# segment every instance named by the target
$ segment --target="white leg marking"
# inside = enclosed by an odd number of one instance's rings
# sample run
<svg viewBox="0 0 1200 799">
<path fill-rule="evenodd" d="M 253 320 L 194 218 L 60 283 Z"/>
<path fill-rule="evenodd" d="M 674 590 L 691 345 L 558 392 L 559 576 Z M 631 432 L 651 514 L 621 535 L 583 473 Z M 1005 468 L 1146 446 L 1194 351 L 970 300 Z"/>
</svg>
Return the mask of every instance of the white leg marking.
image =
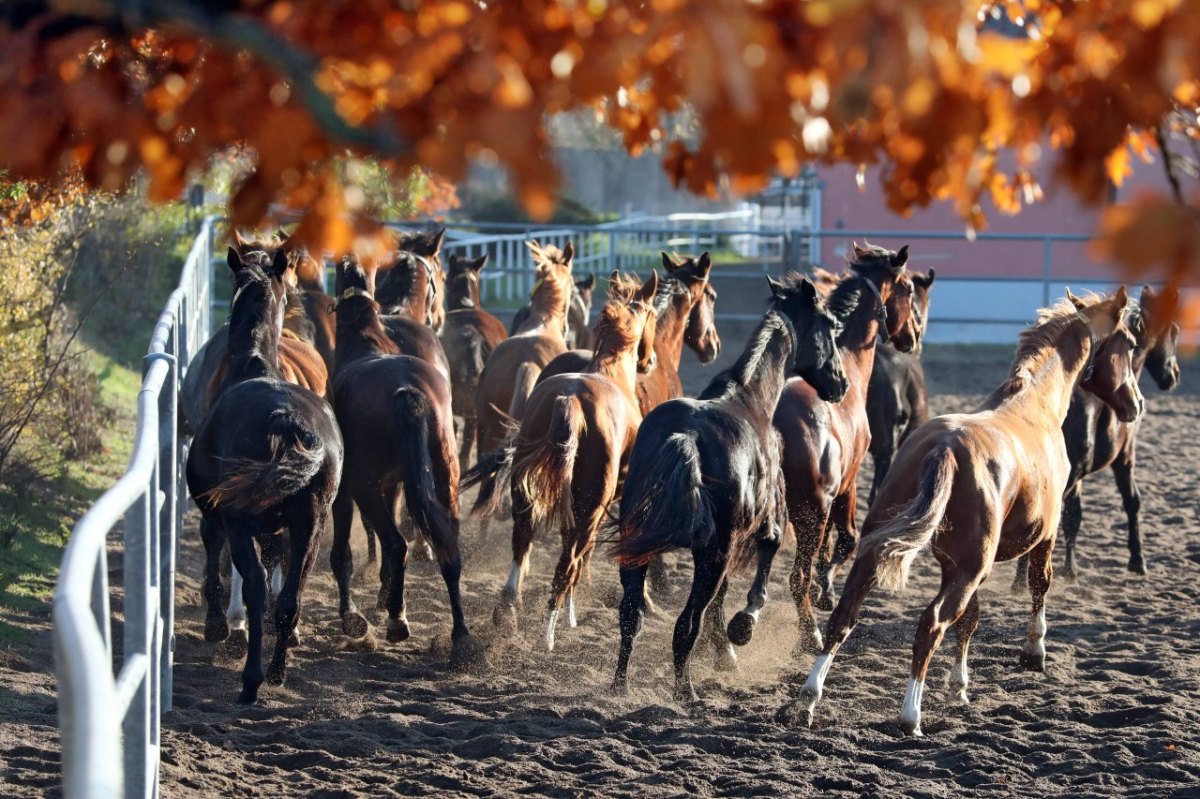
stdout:
<svg viewBox="0 0 1200 799">
<path fill-rule="evenodd" d="M 272 595 L 278 597 L 281 593 L 283 585 L 283 574 L 281 566 L 277 564 L 274 569 L 271 580 L 270 589 Z"/>
<path fill-rule="evenodd" d="M 824 653 L 818 656 L 803 689 L 804 693 L 814 697 L 814 705 L 823 695 L 823 687 L 834 658 L 833 653 Z"/>
<path fill-rule="evenodd" d="M 969 683 L 967 660 L 968 655 L 969 643 L 968 646 L 962 648 L 961 655 L 956 667 L 952 675 L 952 684 L 957 687 L 957 695 L 960 700 L 965 703 L 969 701 L 967 693 L 967 687 Z"/>
<path fill-rule="evenodd" d="M 924 686 L 924 682 L 910 678 L 905 695 L 904 702 L 900 715 L 900 723 L 906 734 L 914 736 L 919 736 L 923 735 L 920 728 L 921 712 L 921 704 Z"/>
<path fill-rule="evenodd" d="M 545 642 L 547 647 L 547 651 L 553 651 L 555 644 L 555 630 L 560 611 L 556 609 L 549 612 L 545 634 Z"/>
<path fill-rule="evenodd" d="M 575 592 L 574 588 L 572 588 L 567 595 L 567 614 L 568 626 L 575 629 L 578 625 L 576 617 L 575 604 L 574 596 Z"/>
<path fill-rule="evenodd" d="M 519 596 L 520 587 L 522 578 L 522 565 L 514 561 L 510 569 L 509 575 L 503 590 L 503 593 L 514 597 Z"/>
<path fill-rule="evenodd" d="M 243 579 L 236 567 L 233 565 L 231 577 L 230 602 L 227 611 L 227 620 L 231 628 L 235 630 L 246 630 L 247 620 L 246 609 L 244 604 L 243 589 Z"/>
<path fill-rule="evenodd" d="M 1028 638 L 1025 648 L 1025 654 L 1040 658 L 1045 658 L 1045 637 L 1048 629 L 1045 614 L 1044 604 L 1038 614 L 1032 618 L 1028 630 Z"/>
</svg>

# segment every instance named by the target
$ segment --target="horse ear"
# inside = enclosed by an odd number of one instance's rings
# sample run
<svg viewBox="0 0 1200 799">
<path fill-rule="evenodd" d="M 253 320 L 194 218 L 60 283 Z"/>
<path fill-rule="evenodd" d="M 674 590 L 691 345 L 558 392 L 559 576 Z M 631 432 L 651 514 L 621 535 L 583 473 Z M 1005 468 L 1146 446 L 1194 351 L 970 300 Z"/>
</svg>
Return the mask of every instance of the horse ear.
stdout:
<svg viewBox="0 0 1200 799">
<path fill-rule="evenodd" d="M 697 263 L 698 274 L 701 279 L 707 279 L 713 265 L 709 251 L 704 251 L 700 256 Z"/>
<path fill-rule="evenodd" d="M 928 271 L 927 275 L 927 279 L 926 288 L 931 287 L 935 281 L 936 275 L 936 270 L 931 267 Z"/>
<path fill-rule="evenodd" d="M 1081 311 L 1086 307 L 1086 303 L 1081 299 L 1075 296 L 1071 291 L 1069 287 L 1066 287 L 1065 290 L 1067 299 L 1071 302 L 1076 309 Z"/>
<path fill-rule="evenodd" d="M 852 247 L 855 254 L 858 255 L 862 254 L 866 252 L 865 248 L 859 245 L 858 241 L 852 241 Z"/>
<path fill-rule="evenodd" d="M 443 227 L 437 231 L 432 240 L 433 247 L 431 255 L 437 255 L 441 249 L 447 232 L 447 228 Z"/>
<path fill-rule="evenodd" d="M 815 284 L 807 278 L 802 278 L 800 285 L 801 295 L 802 297 L 815 303 L 817 298 L 817 292 Z"/>
<path fill-rule="evenodd" d="M 233 230 L 234 246 L 240 249 L 246 246 L 249 242 L 244 238 L 243 238 L 238 229 L 234 228 Z"/>
<path fill-rule="evenodd" d="M 785 287 L 781 282 L 777 281 L 769 275 L 766 278 L 773 297 L 782 298 L 786 295 Z"/>
<path fill-rule="evenodd" d="M 470 267 L 472 270 L 477 272 L 483 269 L 487 262 L 489 257 L 489 253 L 484 253 L 483 255 L 471 262 Z"/>
<path fill-rule="evenodd" d="M 227 259 L 227 263 L 231 271 L 235 274 L 242 268 L 240 257 L 235 247 L 231 246 L 228 248 Z"/>
<path fill-rule="evenodd" d="M 650 277 L 642 286 L 637 296 L 640 301 L 648 303 L 652 301 L 657 293 L 658 289 L 658 276 L 656 271 L 653 271 Z"/>
<path fill-rule="evenodd" d="M 1116 306 L 1116 317 L 1118 320 L 1128 306 L 1129 300 L 1129 295 L 1126 286 L 1122 284 L 1117 290 L 1115 294 Z"/>
<path fill-rule="evenodd" d="M 573 241 L 568 240 L 562 251 L 565 263 L 570 264 L 574 256 L 575 252 Z"/>
<path fill-rule="evenodd" d="M 576 287 L 582 291 L 590 291 L 594 289 L 596 280 L 595 273 L 589 273 L 587 277 L 575 282 Z M 614 275 L 617 274 L 617 270 L 614 270 Z"/>
<path fill-rule="evenodd" d="M 668 273 L 677 269 L 679 265 L 664 251 L 661 251 L 662 264 L 664 268 Z"/>
<path fill-rule="evenodd" d="M 894 270 L 902 270 L 908 261 L 908 245 L 903 245 L 902 248 L 891 257 L 891 264 Z"/>
<path fill-rule="evenodd" d="M 275 253 L 272 260 L 271 269 L 272 275 L 279 279 L 283 280 L 292 266 L 288 259 L 287 254 L 283 248 L 278 248 Z"/>
</svg>

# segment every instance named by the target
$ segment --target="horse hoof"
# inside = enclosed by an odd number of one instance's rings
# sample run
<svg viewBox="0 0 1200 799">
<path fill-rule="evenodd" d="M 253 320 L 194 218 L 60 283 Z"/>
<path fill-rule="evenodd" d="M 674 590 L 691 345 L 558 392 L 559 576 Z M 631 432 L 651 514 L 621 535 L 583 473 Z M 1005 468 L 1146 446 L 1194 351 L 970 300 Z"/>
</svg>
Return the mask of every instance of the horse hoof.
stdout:
<svg viewBox="0 0 1200 799">
<path fill-rule="evenodd" d="M 352 638 L 363 638 L 367 633 L 369 628 L 369 624 L 364 616 L 356 610 L 352 610 L 342 615 L 341 624 L 343 633 Z"/>
<path fill-rule="evenodd" d="M 909 737 L 925 737 L 920 727 L 919 720 L 910 721 L 902 718 L 898 722 L 902 732 Z"/>
<path fill-rule="evenodd" d="M 1131 559 L 1127 566 L 1129 572 L 1140 575 L 1145 575 L 1148 573 L 1148 569 L 1144 559 Z"/>
<path fill-rule="evenodd" d="M 962 704 L 966 705 L 970 704 L 969 698 L 965 687 L 960 687 L 956 693 L 956 697 Z"/>
<path fill-rule="evenodd" d="M 699 696 L 691 685 L 681 686 L 677 685 L 673 692 L 673 698 L 678 702 L 685 704 L 699 702 Z"/>
<path fill-rule="evenodd" d="M 452 668 L 462 670 L 469 670 L 485 664 L 486 659 L 485 647 L 469 632 L 453 638 L 450 662 Z"/>
<path fill-rule="evenodd" d="M 204 633 L 204 638 L 206 642 L 217 643 L 224 641 L 229 637 L 230 629 L 227 619 L 223 616 L 218 618 L 213 618 L 206 621 Z"/>
<path fill-rule="evenodd" d="M 630 691 L 626 677 L 618 677 L 613 680 L 610 687 L 610 691 L 614 696 L 625 697 L 629 695 Z"/>
<path fill-rule="evenodd" d="M 1022 668 L 1028 671 L 1045 672 L 1045 653 L 1029 653 L 1022 651 L 1020 658 L 1020 664 Z"/>
<path fill-rule="evenodd" d="M 268 684 L 275 686 L 282 686 L 285 681 L 285 671 L 283 667 L 275 668 L 273 667 L 268 669 L 265 680 Z"/>
<path fill-rule="evenodd" d="M 823 592 L 816 600 L 814 604 L 817 609 L 826 612 L 831 612 L 833 609 L 833 603 L 831 598 L 831 594 L 827 592 Z"/>
<path fill-rule="evenodd" d="M 288 635 L 286 640 L 286 644 L 288 648 L 298 647 L 300 644 L 300 638 L 296 630 L 292 630 Z"/>
<path fill-rule="evenodd" d="M 257 694 L 258 688 L 256 687 L 252 689 L 248 688 L 244 688 L 240 693 L 237 700 L 237 704 L 245 706 L 254 705 L 258 704 Z"/>
<path fill-rule="evenodd" d="M 756 624 L 754 616 L 744 611 L 739 611 L 729 622 L 727 628 L 727 634 L 730 641 L 737 646 L 744 646 L 751 641 Z"/>
<path fill-rule="evenodd" d="M 512 635 L 516 633 L 518 628 L 517 619 L 517 612 L 515 606 L 506 604 L 502 604 L 495 607 L 493 611 L 492 618 L 493 626 L 506 635 Z"/>
<path fill-rule="evenodd" d="M 405 619 L 389 619 L 387 623 L 386 640 L 391 643 L 399 643 L 408 639 L 411 635 L 408 623 Z"/>
</svg>

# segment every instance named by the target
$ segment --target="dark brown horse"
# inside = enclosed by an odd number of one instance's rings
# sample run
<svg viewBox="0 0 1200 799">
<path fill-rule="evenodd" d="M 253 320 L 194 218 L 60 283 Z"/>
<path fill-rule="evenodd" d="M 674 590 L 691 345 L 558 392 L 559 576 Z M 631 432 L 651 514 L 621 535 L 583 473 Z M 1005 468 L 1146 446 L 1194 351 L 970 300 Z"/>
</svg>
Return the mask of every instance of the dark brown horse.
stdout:
<svg viewBox="0 0 1200 799">
<path fill-rule="evenodd" d="M 587 277 L 574 281 L 567 318 L 567 329 L 563 339 L 568 349 L 591 349 L 593 345 L 593 336 L 590 326 L 590 315 L 596 281 L 594 273 L 590 273 Z M 515 335 L 527 321 L 531 313 L 532 303 L 528 302 L 515 313 L 509 325 L 509 335 Z"/>
<path fill-rule="evenodd" d="M 243 595 L 249 616 L 249 643 L 239 703 L 254 703 L 264 677 L 262 666 L 262 626 L 267 597 L 266 575 L 255 542 L 265 549 L 284 527 L 288 532 L 288 574 L 275 605 L 276 646 L 265 678 L 276 685 L 284 681 L 287 649 L 300 612 L 300 598 L 317 551 L 341 472 L 344 446 L 329 404 L 315 394 L 283 380 L 279 368 L 278 346 L 291 269 L 285 253 L 278 248 L 272 256 L 258 249 L 243 256 L 230 247 L 228 262 L 235 275 L 235 292 L 231 305 L 228 348 L 230 357 L 225 379 L 214 405 L 201 424 L 190 446 L 187 464 L 187 485 L 201 512 L 201 532 L 207 556 L 203 592 L 206 604 L 205 640 L 224 641 L 230 629 L 221 609 L 220 553 L 227 539 L 235 567 L 244 576 Z"/>
<path fill-rule="evenodd" d="M 616 499 L 626 462 L 642 418 L 635 395 L 637 373 L 652 368 L 655 316 L 652 301 L 659 287 L 656 273 L 641 287 L 636 279 L 622 279 L 614 272 L 610 287 L 610 300 L 605 304 L 595 330 L 596 355 L 582 372 L 558 375 L 538 385 L 530 396 L 518 434 L 501 452 L 482 457 L 478 468 L 467 475 L 467 483 L 477 482 L 486 472 L 496 484 L 498 473 L 509 477 L 514 522 L 512 537 L 513 562 L 495 618 L 502 624 L 515 617 L 535 530 L 558 528 L 563 547 L 551 587 L 545 642 L 548 650 L 554 650 L 556 623 L 565 600 L 569 627 L 576 627 L 574 591 L 595 544 L 596 535 L 608 506 Z M 476 507 L 494 503 L 496 497 L 481 490 Z"/>
<path fill-rule="evenodd" d="M 398 249 L 392 252 L 379 266 L 380 277 L 376 297 L 383 313 L 382 321 L 401 354 L 419 358 L 434 366 L 448 379 L 450 375 L 449 363 L 437 333 L 444 327 L 445 311 L 443 303 L 445 279 L 439 253 L 444 234 L 443 230 L 436 234 L 410 234 L 400 239 Z"/>
<path fill-rule="evenodd" d="M 907 735 L 920 735 L 921 703 L 928 666 L 947 628 L 953 625 L 958 638 L 958 664 L 951 677 L 966 702 L 967 651 L 979 619 L 978 587 L 987 579 L 995 563 L 1029 553 L 1032 612 L 1020 663 L 1027 669 L 1044 670 L 1046 624 L 1044 600 L 1052 578 L 1051 557 L 1070 465 L 1061 429 L 1077 383 L 1110 405 L 1124 422 L 1139 418 L 1145 405 L 1131 370 L 1135 341 L 1122 319 L 1128 296 L 1123 286 L 1110 298 L 1069 299 L 1040 314 L 1038 322 L 1022 333 L 1008 379 L 973 413 L 936 417 L 917 429 L 902 446 L 865 521 L 863 540 L 839 601 L 828 622 L 823 648 L 802 691 L 800 706 L 810 722 L 834 656 L 856 624 L 863 601 L 874 585 L 893 590 L 903 587 L 913 559 L 929 546 L 941 567 L 941 588 L 918 622 L 909 681 L 899 722 Z"/>
<path fill-rule="evenodd" d="M 482 308 L 479 287 L 479 275 L 489 257 L 485 254 L 471 261 L 451 254 L 447 291 L 447 306 L 446 323 L 441 335 L 442 344 L 449 361 L 454 413 L 463 419 L 459 453 L 460 469 L 466 471 L 471 450 L 475 442 L 477 425 L 476 392 L 480 376 L 491 353 L 508 335 L 502 322 Z"/>
<path fill-rule="evenodd" d="M 525 324 L 512 336 L 495 347 L 479 378 L 475 404 L 478 422 L 476 439 L 478 456 L 498 450 L 509 434 L 509 418 L 520 421 L 524 406 L 540 372 L 552 359 L 566 350 L 564 334 L 572 287 L 571 262 L 574 255 L 574 245 L 569 241 L 561 252 L 554 246 L 541 247 L 537 242 L 527 242 L 535 261 L 536 282 L 531 297 L 531 313 Z M 494 488 L 485 478 L 480 489 L 490 493 Z"/>
<path fill-rule="evenodd" d="M 770 421 L 787 376 L 797 373 L 816 386 L 829 401 L 837 401 L 848 390 L 835 337 L 839 324 L 807 279 L 797 279 L 787 286 L 769 280 L 774 299 L 735 365 L 715 377 L 698 400 L 674 399 L 657 406 L 643 421 L 631 454 L 615 527 L 618 540 L 613 551 L 621 567 L 620 648 L 613 688 L 619 691 L 626 689 L 628 661 L 642 622 L 647 563 L 672 548 L 690 548 L 695 567 L 691 593 L 674 629 L 673 648 L 676 696 L 685 700 L 696 699 L 688 662 L 704 621 L 716 656 L 726 662 L 734 658 L 730 641 L 742 646 L 751 640 L 758 616 L 767 599 L 766 589 L 785 521 L 777 439 Z M 757 557 L 757 569 L 746 607 L 725 628 L 723 602 L 731 569 Z"/>
<path fill-rule="evenodd" d="M 708 280 L 712 265 L 709 253 L 704 252 L 697 258 L 687 258 L 679 262 L 662 252 L 662 258 L 666 277 L 659 282 L 659 292 L 655 299 L 657 316 L 654 349 L 656 357 L 655 368 L 637 377 L 637 393 L 639 406 L 643 415 L 663 402 L 683 395 L 679 371 L 683 348 L 685 344 L 697 353 L 702 363 L 708 364 L 719 355 L 720 339 L 716 329 L 714 314 L 716 294 Z M 591 350 L 575 349 L 558 356 L 539 375 L 539 383 L 557 374 L 581 371 L 592 358 Z"/>
<path fill-rule="evenodd" d="M 1108 467 L 1112 469 L 1128 520 L 1129 572 L 1147 574 L 1139 522 L 1140 494 L 1134 476 L 1137 433 L 1141 422 L 1123 423 L 1111 408 L 1089 392 L 1075 389 L 1063 428 L 1071 469 L 1063 502 L 1062 525 L 1066 543 L 1065 576 L 1069 581 L 1077 580 L 1076 541 L 1082 519 L 1081 492 L 1083 478 Z M 1146 285 L 1138 303 L 1130 303 L 1125 320 L 1137 342 L 1133 358 L 1134 380 L 1146 369 L 1162 391 L 1171 391 L 1177 386 L 1180 374 L 1176 352 L 1180 328 L 1173 320 L 1178 312 L 1179 294 L 1174 289 L 1159 294 Z M 1013 591 L 1027 587 L 1028 556 L 1022 556 L 1018 562 Z"/>
<path fill-rule="evenodd" d="M 914 429 L 929 418 L 926 382 L 920 358 L 922 342 L 920 337 L 915 348 L 909 353 L 902 352 L 888 342 L 877 345 L 867 395 L 867 409 L 870 437 L 869 451 L 874 461 L 873 481 L 868 504 L 873 503 L 879 485 L 882 481 L 900 444 Z M 928 325 L 929 293 L 936 276 L 935 270 L 930 269 L 928 273 L 909 272 L 914 288 L 912 307 L 922 338 Z"/>
<path fill-rule="evenodd" d="M 298 288 L 301 292 L 301 306 L 311 322 L 313 330 L 312 343 L 326 364 L 327 374 L 333 374 L 336 325 L 331 299 L 324 289 L 322 278 L 324 264 L 322 259 L 313 257 L 305 247 L 292 246 L 289 233 L 279 228 L 274 237 L 286 248 L 295 253 L 295 270 Z"/>
<path fill-rule="evenodd" d="M 383 551 L 380 577 L 386 591 L 387 641 L 405 641 L 410 634 L 404 603 L 405 573 L 408 545 L 395 524 L 396 503 L 402 489 L 407 511 L 433 549 L 448 591 L 452 616 L 452 663 L 465 665 L 480 658 L 483 649 L 469 632 L 461 607 L 458 502 L 458 464 L 455 456 L 449 384 L 439 372 L 423 360 L 399 354 L 382 325 L 379 306 L 373 297 L 374 269 L 348 257 L 337 268 L 338 322 L 336 367 L 331 394 L 348 453 L 342 483 L 333 505 L 334 535 L 331 563 L 337 581 L 343 632 L 358 638 L 366 633 L 368 624 L 351 599 L 350 584 L 353 568 L 350 533 L 355 505 L 364 520 L 379 536 Z M 404 252 L 399 258 L 416 260 L 416 256 Z"/>
<path fill-rule="evenodd" d="M 858 472 L 869 443 L 866 397 L 877 338 L 884 337 L 905 352 L 915 347 L 919 333 L 911 305 L 913 285 L 904 273 L 908 247 L 895 252 L 882 248 L 856 245 L 848 269 L 829 296 L 828 303 L 835 314 L 846 321 L 837 341 L 851 388 L 837 404 L 824 400 L 813 386 L 802 380 L 790 380 L 782 391 L 773 421 L 782 441 L 782 467 L 785 480 L 787 515 L 798 540 L 790 586 L 799 616 L 802 643 L 818 639 L 811 595 L 816 557 L 826 550 L 832 525 L 841 536 L 836 560 L 844 559 L 857 541 L 855 508 Z M 818 587 L 828 596 L 831 566 L 824 557 L 818 569 Z M 852 314 L 842 311 L 853 306 Z"/>
</svg>

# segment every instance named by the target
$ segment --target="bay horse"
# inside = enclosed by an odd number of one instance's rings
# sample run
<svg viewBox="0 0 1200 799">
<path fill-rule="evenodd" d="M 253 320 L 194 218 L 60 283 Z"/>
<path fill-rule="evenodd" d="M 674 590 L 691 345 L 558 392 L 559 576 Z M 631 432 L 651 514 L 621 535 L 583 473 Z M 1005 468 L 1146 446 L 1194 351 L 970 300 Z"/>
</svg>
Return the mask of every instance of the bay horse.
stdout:
<svg viewBox="0 0 1200 799">
<path fill-rule="evenodd" d="M 623 595 L 620 607 L 620 648 L 613 689 L 626 690 L 628 662 L 643 619 L 645 579 L 649 561 L 673 548 L 690 548 L 694 563 L 693 583 L 687 603 L 674 628 L 673 647 L 676 698 L 695 700 L 688 662 L 705 618 L 717 657 L 732 658 L 731 641 L 742 646 L 751 640 L 758 616 L 766 601 L 771 565 L 785 525 L 778 439 L 771 420 L 786 379 L 794 373 L 807 379 L 828 401 L 838 401 L 849 386 L 835 338 L 840 325 L 809 280 L 798 277 L 787 285 L 768 279 L 772 293 L 771 304 L 737 361 L 712 380 L 697 400 L 678 398 L 662 403 L 644 418 L 631 453 L 615 527 L 614 555 L 619 564 Z M 723 603 L 729 571 L 757 556 L 757 571 L 744 608 L 725 629 Z"/>
<path fill-rule="evenodd" d="M 921 703 L 928 666 L 947 628 L 953 625 L 958 639 L 958 662 L 951 675 L 960 700 L 967 701 L 967 651 L 979 619 L 978 590 L 996 563 L 1030 553 L 1031 618 L 1020 662 L 1025 669 L 1044 671 L 1046 623 L 1044 600 L 1052 579 L 1051 559 L 1070 463 L 1061 430 L 1076 384 L 1095 394 L 1127 422 L 1140 418 L 1145 405 L 1131 368 L 1135 342 L 1122 317 L 1129 297 L 1123 285 L 1113 296 L 1078 298 L 1067 292 L 1067 299 L 1040 313 L 1037 322 L 1022 333 L 1008 378 L 973 412 L 935 417 L 917 429 L 901 447 L 864 522 L 865 534 L 838 603 L 828 622 L 823 647 L 801 692 L 800 704 L 810 722 L 834 657 L 857 622 L 863 601 L 874 586 L 894 591 L 904 586 L 913 559 L 928 546 L 941 566 L 941 589 L 919 619 L 900 724 L 906 735 L 920 735 Z"/>
<path fill-rule="evenodd" d="M 333 355 L 335 346 L 336 324 L 332 309 L 332 299 L 325 290 L 322 278 L 324 267 L 323 260 L 312 256 L 306 248 L 293 245 L 288 232 L 280 228 L 274 234 L 277 241 L 295 255 L 295 270 L 297 286 L 301 293 L 300 305 L 312 324 L 313 334 L 311 342 L 326 364 L 327 373 L 332 374 L 334 363 Z"/>
<path fill-rule="evenodd" d="M 709 281 L 712 263 L 709 253 L 704 251 L 698 258 L 672 259 L 665 251 L 662 255 L 665 278 L 659 281 L 659 290 L 654 302 L 657 316 L 654 346 L 656 366 L 648 372 L 637 374 L 637 394 L 639 406 L 643 416 L 663 401 L 684 395 L 679 370 L 683 347 L 687 345 L 696 352 L 702 364 L 711 363 L 719 354 L 721 344 L 714 319 L 716 295 Z M 539 383 L 557 374 L 582 371 L 594 354 L 588 349 L 574 349 L 558 356 L 548 364 L 538 377 Z"/>
<path fill-rule="evenodd" d="M 924 332 L 928 327 L 929 295 L 937 272 L 932 268 L 926 273 L 909 271 L 914 288 L 912 307 L 922 337 L 910 353 L 901 352 L 888 342 L 876 346 L 874 366 L 868 386 L 866 403 L 870 435 L 869 451 L 875 464 L 868 504 L 872 503 L 898 447 L 913 430 L 929 418 L 926 380 L 920 358 Z"/>
<path fill-rule="evenodd" d="M 536 281 L 530 297 L 531 315 L 517 332 L 496 346 L 489 357 L 479 378 L 475 403 L 478 423 L 476 437 L 478 458 L 497 450 L 510 433 L 509 420 L 520 421 L 526 401 L 540 372 L 552 359 L 566 350 L 565 329 L 572 287 L 571 262 L 574 256 L 574 245 L 569 241 L 561 251 L 553 245 L 541 246 L 536 241 L 526 242 L 534 259 Z M 493 481 L 486 477 L 481 484 L 481 490 L 491 493 L 494 489 Z"/>
<path fill-rule="evenodd" d="M 596 280 L 594 272 L 588 276 L 574 281 L 570 301 L 567 320 L 567 330 L 564 336 L 564 340 L 568 349 L 591 349 L 593 345 L 593 335 L 590 325 L 590 317 Z M 515 335 L 527 321 L 532 311 L 532 302 L 528 302 L 515 313 L 509 325 L 509 335 Z"/>
<path fill-rule="evenodd" d="M 1082 520 L 1081 490 L 1083 478 L 1107 467 L 1112 469 L 1128 520 L 1128 571 L 1137 574 L 1147 574 L 1139 522 L 1140 494 L 1134 477 L 1137 437 L 1140 421 L 1124 424 L 1111 408 L 1089 392 L 1077 389 L 1072 395 L 1070 408 L 1062 427 L 1070 463 L 1070 473 L 1063 502 L 1062 525 L 1066 545 L 1065 576 L 1068 581 L 1077 580 L 1076 541 Z M 1137 341 L 1133 359 L 1134 380 L 1139 379 L 1143 370 L 1147 369 L 1160 390 L 1171 391 L 1178 385 L 1180 374 L 1177 356 L 1179 325 L 1172 321 L 1178 315 L 1179 295 L 1175 288 L 1158 294 L 1151 286 L 1145 286 L 1138 302 L 1130 302 L 1126 315 L 1126 323 Z M 1012 590 L 1023 590 L 1027 585 L 1028 556 L 1022 556 L 1018 562 Z"/>
<path fill-rule="evenodd" d="M 512 565 L 494 618 L 503 625 L 506 614 L 515 617 L 536 529 L 557 527 L 563 547 L 552 581 L 545 634 L 546 649 L 554 650 L 557 621 L 565 601 L 570 628 L 576 627 L 574 591 L 590 555 L 607 508 L 616 499 L 629 452 L 642 419 L 635 392 L 637 373 L 653 368 L 655 319 L 653 300 L 659 288 L 656 272 L 643 286 L 635 279 L 621 279 L 615 271 L 610 282 L 610 298 L 603 308 L 595 330 L 595 356 L 582 372 L 558 375 L 538 385 L 529 398 L 518 434 L 498 453 L 490 454 L 467 477 L 465 484 L 475 484 L 487 473 L 495 486 L 498 473 L 508 477 L 513 511 Z M 496 492 L 480 491 L 476 508 L 496 503 Z"/>
<path fill-rule="evenodd" d="M 379 305 L 374 298 L 375 268 L 346 255 L 336 269 L 337 331 L 336 367 L 331 392 L 334 410 L 345 441 L 347 454 L 342 482 L 333 504 L 334 534 L 331 563 L 339 591 L 339 612 L 344 633 L 355 638 L 367 634 L 368 624 L 351 599 L 350 584 L 354 564 L 349 540 L 355 505 L 365 524 L 378 533 L 383 551 L 380 575 L 386 593 L 387 641 L 400 643 L 410 636 L 403 594 L 408 545 L 395 523 L 396 503 L 402 489 L 407 512 L 432 547 L 448 591 L 452 618 L 452 664 L 469 665 L 482 657 L 482 648 L 468 630 L 461 604 L 458 499 L 458 463 L 455 457 L 449 382 L 425 360 L 400 354 L 383 326 Z M 417 260 L 414 254 L 402 252 L 398 258 Z"/>
<path fill-rule="evenodd" d="M 439 252 L 444 230 L 431 236 L 410 235 L 401 239 L 399 249 L 393 251 L 379 267 L 380 275 L 376 297 L 383 314 L 382 320 L 390 338 L 396 343 L 400 353 L 422 359 L 434 366 L 448 379 L 450 375 L 449 363 L 438 334 L 444 325 L 445 313 L 443 302 L 445 280 L 440 261 L 435 255 Z"/>
<path fill-rule="evenodd" d="M 783 389 L 774 415 L 774 425 L 782 441 L 781 460 L 788 518 L 798 541 L 789 584 L 797 611 L 802 643 L 817 640 L 816 620 L 813 612 L 814 564 L 817 572 L 816 588 L 827 597 L 831 591 L 832 564 L 824 556 L 817 565 L 817 555 L 826 551 L 832 525 L 840 535 L 835 561 L 843 560 L 857 542 L 855 515 L 858 472 L 868 448 L 870 434 L 866 408 L 866 397 L 878 337 L 892 342 L 903 352 L 911 351 L 920 335 L 912 309 L 913 283 L 904 273 L 908 256 L 907 245 L 898 251 L 856 243 L 847 270 L 826 299 L 834 314 L 845 320 L 837 342 L 850 386 L 846 395 L 834 404 L 825 400 L 814 386 L 801 379 L 790 379 Z"/>
<path fill-rule="evenodd" d="M 476 438 L 477 416 L 475 397 L 479 379 L 486 362 L 497 345 L 508 337 L 507 329 L 498 318 L 483 309 L 480 298 L 479 276 L 488 259 L 487 253 L 473 260 L 451 254 L 447 284 L 447 307 L 446 322 L 441 334 L 441 341 L 449 362 L 454 414 L 463 419 L 459 453 L 460 471 L 466 471 L 471 450 Z"/>
<path fill-rule="evenodd" d="M 229 625 L 221 610 L 220 553 L 227 539 L 235 568 L 244 576 L 243 594 L 249 617 L 248 650 L 238 702 L 255 703 L 262 681 L 262 626 L 267 597 L 266 575 L 255 544 L 264 546 L 286 526 L 290 552 L 288 571 L 275 605 L 275 649 L 265 676 L 272 684 L 281 684 L 285 677 L 287 648 L 300 611 L 300 601 L 340 479 L 344 453 L 343 442 L 331 409 L 319 395 L 281 379 L 278 350 L 291 267 L 284 251 L 239 253 L 231 247 L 226 260 L 235 277 L 235 292 L 231 305 L 229 341 L 230 358 L 223 385 L 213 406 L 200 425 L 190 447 L 186 467 L 187 485 L 201 512 L 201 533 L 207 555 L 203 591 L 206 604 L 205 640 L 222 641 L 229 635 Z"/>
</svg>

